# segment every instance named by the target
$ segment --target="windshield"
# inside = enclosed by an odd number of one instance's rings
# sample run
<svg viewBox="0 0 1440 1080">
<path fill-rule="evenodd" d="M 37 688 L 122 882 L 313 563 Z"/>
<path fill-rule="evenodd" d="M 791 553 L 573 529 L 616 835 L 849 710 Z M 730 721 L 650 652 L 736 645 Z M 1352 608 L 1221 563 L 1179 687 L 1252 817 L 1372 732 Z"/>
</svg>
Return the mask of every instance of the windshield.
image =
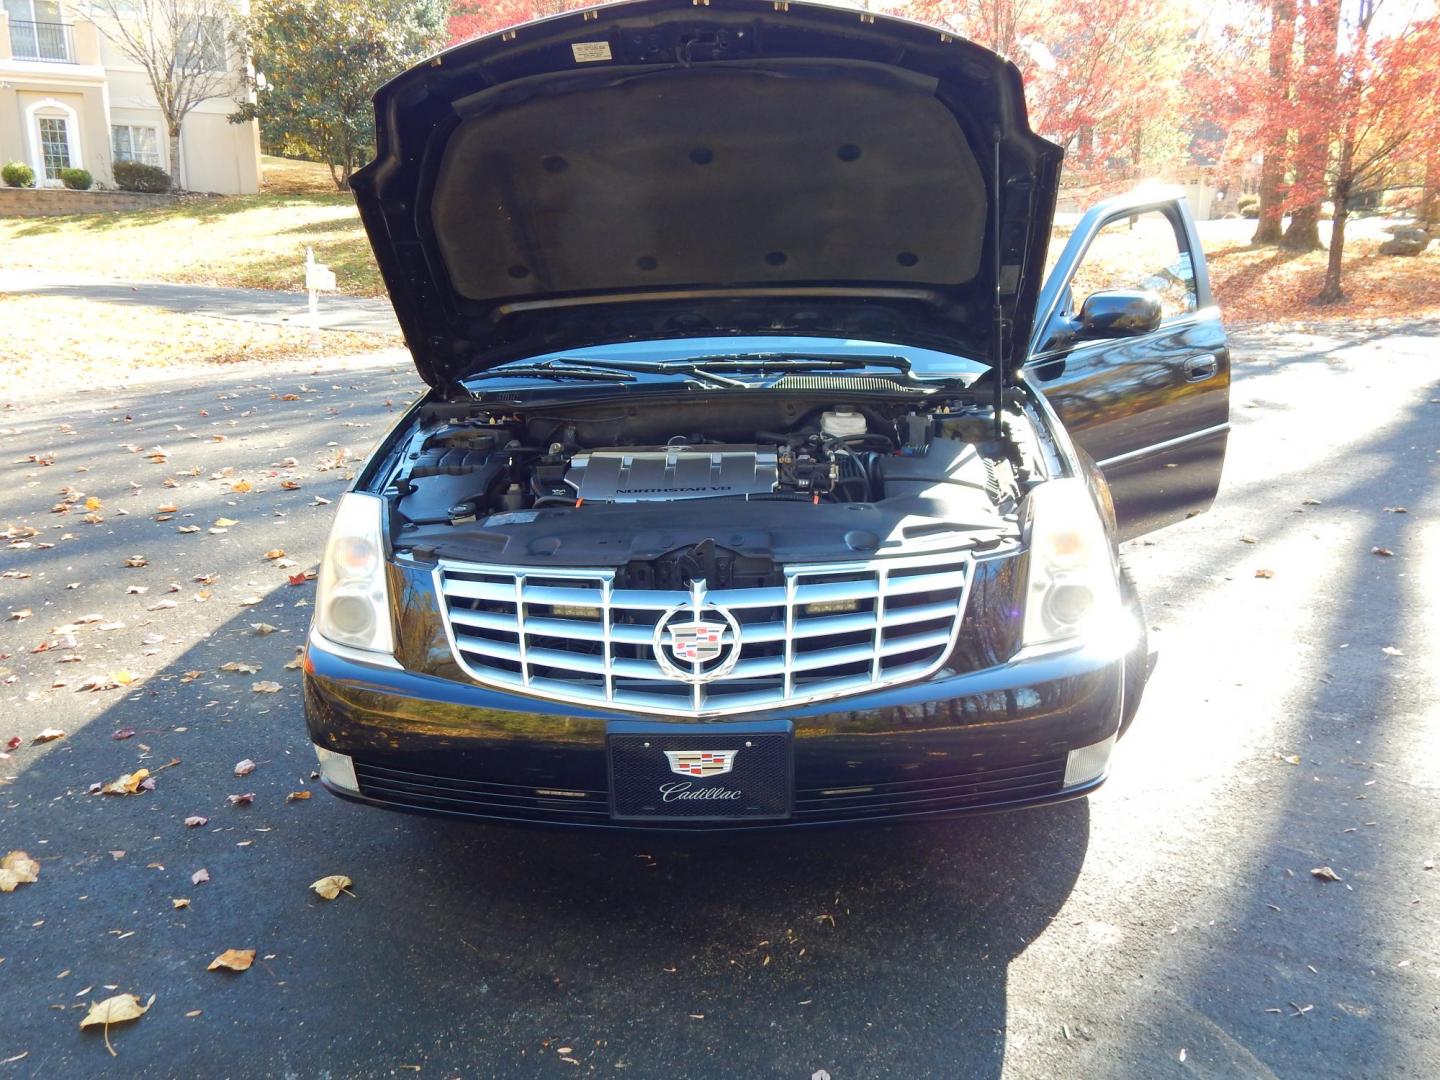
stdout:
<svg viewBox="0 0 1440 1080">
<path fill-rule="evenodd" d="M 641 363 L 704 361 L 715 357 L 757 354 L 803 358 L 807 356 L 833 357 L 842 356 L 859 360 L 874 356 L 877 371 L 885 370 L 894 373 L 894 359 L 899 356 L 910 363 L 912 376 L 923 379 L 974 376 L 987 370 L 987 364 L 958 355 L 918 348 L 870 341 L 831 338 L 769 335 L 750 337 L 729 336 L 621 343 L 558 351 L 514 362 L 527 368 L 553 360 L 564 360 L 571 363 L 618 361 Z"/>
</svg>

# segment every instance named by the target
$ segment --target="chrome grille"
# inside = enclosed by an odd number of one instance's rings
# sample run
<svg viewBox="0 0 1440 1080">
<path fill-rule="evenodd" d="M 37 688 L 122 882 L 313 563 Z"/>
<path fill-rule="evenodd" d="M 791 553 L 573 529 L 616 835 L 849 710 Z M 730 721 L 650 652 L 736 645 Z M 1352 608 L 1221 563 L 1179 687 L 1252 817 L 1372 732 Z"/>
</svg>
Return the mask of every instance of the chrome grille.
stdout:
<svg viewBox="0 0 1440 1080">
<path fill-rule="evenodd" d="M 442 561 L 434 571 L 447 634 L 458 664 L 479 683 L 561 702 L 675 716 L 715 715 L 820 701 L 923 678 L 941 667 L 954 645 L 972 573 L 970 560 L 961 553 L 785 568 L 783 586 L 710 590 L 700 581 L 687 591 L 617 588 L 614 570 L 513 567 Z M 739 628 L 738 657 L 713 679 L 686 681 L 671 674 L 655 659 L 661 621 L 679 612 L 724 611 Z M 723 648 L 734 648 L 732 631 L 725 629 Z"/>
</svg>

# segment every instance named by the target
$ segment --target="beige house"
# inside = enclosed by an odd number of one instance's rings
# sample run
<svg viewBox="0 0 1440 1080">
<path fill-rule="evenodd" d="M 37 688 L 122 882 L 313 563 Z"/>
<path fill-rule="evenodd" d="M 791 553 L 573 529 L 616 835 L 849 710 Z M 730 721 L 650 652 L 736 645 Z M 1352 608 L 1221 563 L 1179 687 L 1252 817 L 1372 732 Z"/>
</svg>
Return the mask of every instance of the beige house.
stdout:
<svg viewBox="0 0 1440 1080">
<path fill-rule="evenodd" d="M 37 185 L 58 186 L 57 172 L 64 167 L 88 169 L 98 186 L 113 187 L 112 161 L 127 159 L 157 165 L 178 178 L 180 186 L 193 191 L 235 194 L 258 192 L 261 177 L 258 126 L 253 122 L 232 125 L 227 118 L 235 107 L 231 95 L 207 100 L 186 115 L 181 132 L 179 162 L 171 162 L 165 124 L 145 72 L 104 33 L 105 16 L 81 0 L 0 0 L 0 163 L 21 160 L 35 168 Z M 241 61 L 223 45 L 223 35 L 218 35 L 217 62 L 233 66 L 238 80 Z"/>
</svg>

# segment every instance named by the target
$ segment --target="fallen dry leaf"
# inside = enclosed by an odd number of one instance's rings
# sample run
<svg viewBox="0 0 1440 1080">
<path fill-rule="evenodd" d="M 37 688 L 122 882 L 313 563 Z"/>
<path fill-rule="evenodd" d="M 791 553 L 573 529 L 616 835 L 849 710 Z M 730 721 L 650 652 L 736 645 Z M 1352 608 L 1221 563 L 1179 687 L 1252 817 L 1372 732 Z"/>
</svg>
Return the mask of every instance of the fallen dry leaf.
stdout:
<svg viewBox="0 0 1440 1080">
<path fill-rule="evenodd" d="M 101 787 L 101 793 L 108 795 L 128 795 L 137 794 L 142 790 L 151 790 L 152 785 L 148 787 L 144 785 L 150 775 L 150 770 L 143 768 L 129 774 L 123 774 L 116 780 Z"/>
<path fill-rule="evenodd" d="M 236 794 L 231 794 L 227 796 L 227 800 L 231 805 L 240 806 L 250 805 L 253 801 L 255 797 L 255 793 Z"/>
<path fill-rule="evenodd" d="M 268 560 L 277 560 L 285 557 L 285 553 L 284 549 L 278 548 L 268 550 L 264 553 L 263 557 Z"/>
<path fill-rule="evenodd" d="M 257 766 L 253 760 L 249 759 L 243 759 L 234 766 L 234 774 L 238 777 L 243 777 L 254 771 Z"/>
<path fill-rule="evenodd" d="M 313 882 L 310 888 L 323 898 L 327 900 L 335 900 L 340 893 L 344 892 L 348 895 L 355 896 L 349 891 L 352 881 L 348 876 L 336 874 L 328 876 Z"/>
<path fill-rule="evenodd" d="M 208 882 L 210 881 L 210 876 L 207 869 L 202 868 L 194 873 L 191 878 L 192 884 L 196 885 Z"/>
<path fill-rule="evenodd" d="M 104 1039 L 106 1047 L 112 1057 L 117 1055 L 108 1038 L 108 1029 L 111 1024 L 136 1020 L 145 1014 L 157 998 L 153 995 L 142 1005 L 137 995 L 128 993 L 113 996 L 98 1003 L 92 1003 L 87 1014 L 80 1022 L 81 1029 L 96 1026 L 102 1026 L 104 1030 Z"/>
<path fill-rule="evenodd" d="M 39 863 L 22 850 L 8 852 L 0 862 L 0 892 L 11 893 L 19 884 L 36 882 L 40 868 Z"/>
<path fill-rule="evenodd" d="M 65 737 L 66 733 L 63 730 L 54 728 L 46 728 L 36 735 L 32 740 L 32 745 L 44 743 Z"/>
<path fill-rule="evenodd" d="M 307 791 L 295 791 L 287 794 L 285 801 L 288 802 L 307 800 L 311 798 L 311 792 Z"/>
<path fill-rule="evenodd" d="M 244 674 L 252 674 L 257 673 L 260 669 L 262 665 L 246 662 L 233 661 L 224 663 L 218 670 L 230 672 L 236 672 Z"/>
<path fill-rule="evenodd" d="M 1254 574 L 1255 578 L 1270 579 L 1274 577 L 1274 570 L 1262 568 L 1256 570 Z"/>
<path fill-rule="evenodd" d="M 1374 546 L 1371 550 L 1372 554 L 1383 557 L 1391 557 L 1395 554 L 1392 550 L 1381 546 Z"/>
<path fill-rule="evenodd" d="M 181 909 L 190 907 L 190 902 L 189 898 L 172 898 L 172 909 Z"/>
<path fill-rule="evenodd" d="M 224 528 L 228 528 L 240 523 L 236 520 L 222 517 L 216 519 L 213 523 L 215 527 Z"/>
<path fill-rule="evenodd" d="M 148 559 L 145 555 L 136 554 L 128 557 L 124 560 L 123 565 L 132 568 L 142 568 L 148 566 Z"/>
<path fill-rule="evenodd" d="M 198 815 L 190 815 L 183 820 L 186 827 L 202 827 L 208 823 L 208 818 Z"/>
<path fill-rule="evenodd" d="M 232 486 L 232 490 L 241 493 L 245 493 L 252 490 L 252 485 L 247 481 L 242 480 L 235 482 Z"/>
<path fill-rule="evenodd" d="M 280 684 L 272 681 L 259 681 L 252 685 L 252 692 L 263 693 L 273 693 L 278 692 L 281 688 Z"/>
<path fill-rule="evenodd" d="M 1384 646 L 1381 650 L 1384 655 L 1395 657 L 1404 655 L 1403 650 L 1393 646 Z"/>
<path fill-rule="evenodd" d="M 1334 882 L 1341 882 L 1342 880 L 1330 866 L 1321 866 L 1311 870 L 1311 875 L 1323 881 Z"/>
<path fill-rule="evenodd" d="M 264 636 L 276 632 L 279 628 L 269 623 L 251 623 L 251 627 L 257 635 Z"/>
<path fill-rule="evenodd" d="M 256 955 L 256 949 L 227 949 L 208 964 L 207 970 L 215 970 L 224 969 L 238 972 L 242 972 L 250 968 Z"/>
</svg>

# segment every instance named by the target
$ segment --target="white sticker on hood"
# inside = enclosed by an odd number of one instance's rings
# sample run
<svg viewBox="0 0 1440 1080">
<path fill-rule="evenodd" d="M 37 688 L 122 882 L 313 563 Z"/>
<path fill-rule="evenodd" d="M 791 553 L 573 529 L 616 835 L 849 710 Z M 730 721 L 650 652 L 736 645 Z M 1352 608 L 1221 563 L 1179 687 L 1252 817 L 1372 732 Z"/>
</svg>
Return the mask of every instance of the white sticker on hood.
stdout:
<svg viewBox="0 0 1440 1080">
<path fill-rule="evenodd" d="M 603 61 L 610 61 L 612 57 L 610 44 L 604 41 L 592 42 L 572 43 L 572 51 L 575 62 L 580 63 Z"/>
<path fill-rule="evenodd" d="M 484 520 L 484 527 L 488 528 L 519 524 L 526 524 L 534 522 L 539 516 L 538 512 L 532 511 L 518 511 L 491 515 Z"/>
</svg>

